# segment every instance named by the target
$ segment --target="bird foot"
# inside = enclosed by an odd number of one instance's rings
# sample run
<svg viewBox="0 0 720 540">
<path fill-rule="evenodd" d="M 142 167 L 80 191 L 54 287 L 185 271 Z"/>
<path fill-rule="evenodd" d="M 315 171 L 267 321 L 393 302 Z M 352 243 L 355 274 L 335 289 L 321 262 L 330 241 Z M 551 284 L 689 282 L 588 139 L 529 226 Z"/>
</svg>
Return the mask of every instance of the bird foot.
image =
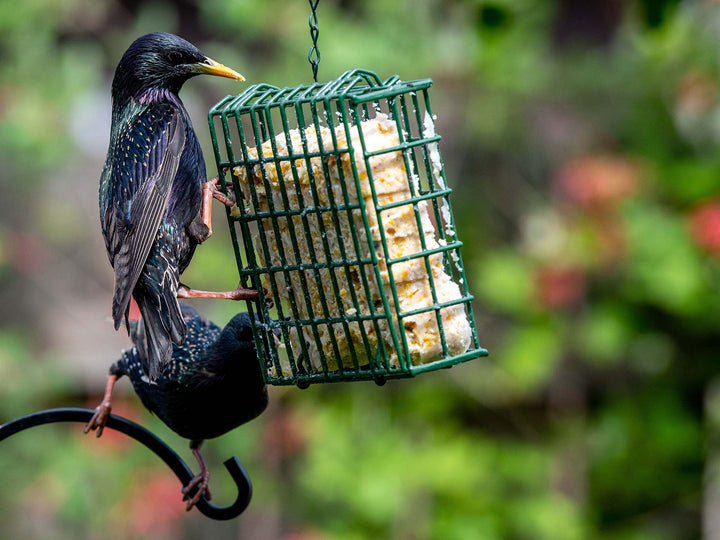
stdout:
<svg viewBox="0 0 720 540">
<path fill-rule="evenodd" d="M 118 377 L 114 374 L 110 374 L 107 380 L 105 393 L 102 402 L 96 409 L 95 413 L 85 427 L 83 432 L 86 434 L 90 431 L 96 431 L 96 437 L 100 437 L 102 434 L 105 426 L 112 410 L 111 399 L 113 389 Z"/>
<path fill-rule="evenodd" d="M 83 432 L 86 434 L 90 431 L 96 431 L 96 438 L 101 436 L 108 419 L 111 413 L 112 408 L 110 402 L 103 401 L 96 409 L 95 413 L 85 427 Z"/>
<path fill-rule="evenodd" d="M 205 183 L 203 189 L 205 195 L 209 191 L 208 197 L 213 198 L 221 202 L 226 206 L 230 207 L 235 206 L 237 202 L 231 190 L 227 195 L 217 188 L 221 178 L 218 175 Z M 226 189 L 232 189 L 232 182 L 225 182 Z"/>
<path fill-rule="evenodd" d="M 186 511 L 190 511 L 200 500 L 204 496 L 207 500 L 211 500 L 212 498 L 209 488 L 209 472 L 197 450 L 193 449 L 193 452 L 196 456 L 201 466 L 200 472 L 182 489 L 183 497 L 183 501 L 187 501 Z"/>
<path fill-rule="evenodd" d="M 185 285 L 181 284 L 177 292 L 177 298 L 187 299 L 188 298 L 220 298 L 234 300 L 251 300 L 257 298 L 258 292 L 252 289 L 246 289 L 240 286 L 232 291 L 220 292 L 206 291 L 191 289 Z"/>
<path fill-rule="evenodd" d="M 216 176 L 203 185 L 202 194 L 202 204 L 200 218 L 202 222 L 207 228 L 206 233 L 202 235 L 202 239 L 198 238 L 201 243 L 212 235 L 212 198 L 218 200 L 226 206 L 231 208 L 236 205 L 236 201 L 231 191 L 227 195 L 217 188 L 220 181 L 220 176 Z M 226 182 L 226 187 L 229 185 Z"/>
</svg>

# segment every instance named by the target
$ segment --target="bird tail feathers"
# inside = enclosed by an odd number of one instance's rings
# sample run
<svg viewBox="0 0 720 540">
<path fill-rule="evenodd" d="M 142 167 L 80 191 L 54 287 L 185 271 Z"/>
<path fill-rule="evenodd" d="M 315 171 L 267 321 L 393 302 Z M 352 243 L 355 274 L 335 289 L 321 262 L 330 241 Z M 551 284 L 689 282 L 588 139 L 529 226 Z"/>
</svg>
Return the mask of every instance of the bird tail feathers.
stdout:
<svg viewBox="0 0 720 540">
<path fill-rule="evenodd" d="M 160 301 L 160 306 L 154 305 L 153 301 L 146 300 L 138 302 L 144 323 L 146 343 L 146 365 L 148 376 L 151 381 L 155 380 L 162 370 L 171 361 L 173 343 L 181 346 L 184 341 L 187 327 L 182 318 L 177 301 L 173 297 L 171 302 Z"/>
<path fill-rule="evenodd" d="M 165 258 L 159 257 L 155 264 L 147 264 L 145 273 L 138 282 L 134 295 L 141 313 L 144 324 L 147 344 L 147 355 L 146 362 L 149 379 L 154 380 L 171 358 L 173 344 L 182 345 L 185 339 L 187 328 L 180 305 L 177 299 L 178 279 L 177 273 L 173 272 L 171 268 L 161 263 Z"/>
</svg>

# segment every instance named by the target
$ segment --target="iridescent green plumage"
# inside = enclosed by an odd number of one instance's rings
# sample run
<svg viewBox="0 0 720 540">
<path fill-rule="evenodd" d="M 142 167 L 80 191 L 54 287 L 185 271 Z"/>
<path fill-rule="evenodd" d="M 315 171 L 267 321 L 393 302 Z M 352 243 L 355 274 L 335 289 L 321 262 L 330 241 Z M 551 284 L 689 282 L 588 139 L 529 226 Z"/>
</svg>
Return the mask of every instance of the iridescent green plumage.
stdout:
<svg viewBox="0 0 720 540">
<path fill-rule="evenodd" d="M 188 114 L 178 96 L 182 84 L 193 75 L 205 73 L 237 78 L 242 76 L 209 59 L 190 43 L 172 34 L 152 33 L 137 39 L 127 50 L 116 69 L 112 87 L 112 122 L 109 149 L 100 182 L 100 218 L 109 258 L 115 272 L 115 289 L 113 301 L 113 317 L 116 329 L 127 319 L 132 294 L 137 302 L 148 329 L 148 357 L 150 378 L 155 378 L 170 358 L 173 344 L 183 344 L 187 330 L 177 301 L 179 277 L 189 263 L 197 245 L 210 234 L 201 218 L 202 190 L 206 177 L 203 155 Z"/>
</svg>

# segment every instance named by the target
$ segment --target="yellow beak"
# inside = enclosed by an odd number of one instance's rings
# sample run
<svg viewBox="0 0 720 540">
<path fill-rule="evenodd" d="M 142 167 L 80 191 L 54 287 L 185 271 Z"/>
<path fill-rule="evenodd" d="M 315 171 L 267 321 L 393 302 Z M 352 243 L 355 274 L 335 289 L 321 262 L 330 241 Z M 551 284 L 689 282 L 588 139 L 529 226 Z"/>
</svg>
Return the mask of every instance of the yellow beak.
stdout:
<svg viewBox="0 0 720 540">
<path fill-rule="evenodd" d="M 224 77 L 237 80 L 244 81 L 245 79 L 241 74 L 209 58 L 206 58 L 204 63 L 196 64 L 198 71 L 205 74 Z"/>
</svg>

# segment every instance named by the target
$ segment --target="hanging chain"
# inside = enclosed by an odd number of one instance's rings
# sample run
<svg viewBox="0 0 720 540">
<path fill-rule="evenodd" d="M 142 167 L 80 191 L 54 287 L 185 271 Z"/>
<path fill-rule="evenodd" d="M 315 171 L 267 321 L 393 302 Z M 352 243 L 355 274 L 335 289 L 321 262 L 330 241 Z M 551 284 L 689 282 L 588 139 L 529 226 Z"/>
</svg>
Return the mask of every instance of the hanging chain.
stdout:
<svg viewBox="0 0 720 540">
<path fill-rule="evenodd" d="M 311 10 L 311 14 L 309 20 L 310 33 L 313 44 L 309 52 L 308 57 L 309 62 L 312 68 L 314 82 L 317 82 L 318 65 L 320 61 L 320 54 L 317 43 L 319 32 L 317 16 L 316 10 L 319 2 L 319 0 L 309 0 Z"/>
</svg>

